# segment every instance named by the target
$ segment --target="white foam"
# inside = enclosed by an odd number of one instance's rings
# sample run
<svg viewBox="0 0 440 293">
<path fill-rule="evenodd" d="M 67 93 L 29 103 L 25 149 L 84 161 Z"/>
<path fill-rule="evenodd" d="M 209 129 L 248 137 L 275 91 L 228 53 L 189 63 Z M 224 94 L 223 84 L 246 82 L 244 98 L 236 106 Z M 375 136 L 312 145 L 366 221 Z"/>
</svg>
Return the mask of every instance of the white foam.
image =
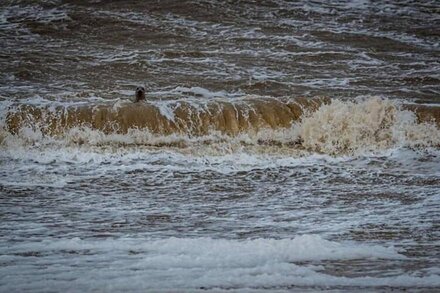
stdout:
<svg viewBox="0 0 440 293">
<path fill-rule="evenodd" d="M 440 145 L 440 131 L 437 125 L 428 123 L 417 123 L 415 112 L 400 110 L 396 104 L 389 100 L 384 100 L 377 97 L 370 98 L 356 102 L 333 100 L 331 104 L 322 106 L 299 124 L 300 130 L 300 137 L 304 140 L 303 145 L 308 149 L 323 152 L 329 154 L 352 153 L 387 149 L 397 147 L 427 147 Z"/>
<path fill-rule="evenodd" d="M 334 158 L 330 156 L 317 154 L 298 157 L 275 153 L 267 153 L 249 152 L 244 148 L 235 149 L 226 145 L 222 147 L 218 146 L 211 149 L 204 147 L 192 147 L 188 149 L 161 149 L 145 147 L 131 147 L 117 148 L 109 147 L 77 146 L 49 147 L 48 145 L 40 144 L 30 147 L 10 141 L 10 146 L 6 149 L 0 149 L 1 158 L 5 160 L 15 160 L 29 163 L 24 165 L 20 164 L 14 167 L 10 164 L 13 169 L 9 171 L 8 175 L 13 182 L 14 169 L 18 178 L 23 171 L 22 167 L 36 168 L 40 165 L 50 164 L 59 165 L 67 164 L 85 168 L 94 172 L 105 172 L 113 168 L 124 171 L 137 169 L 155 171 L 162 169 L 186 172 L 192 171 L 196 172 L 213 171 L 226 174 L 244 171 L 281 167 L 307 166 L 319 163 L 344 161 L 350 159 L 343 157 Z"/>
<path fill-rule="evenodd" d="M 323 239 L 320 235 L 302 235 L 289 239 L 266 239 L 262 238 L 243 240 L 235 240 L 204 238 L 171 238 L 158 240 L 138 239 L 134 238 L 110 239 L 105 241 L 93 240 L 83 240 L 79 238 L 65 239 L 53 239 L 36 242 L 17 244 L 6 249 L 5 253 L 16 253 L 20 251 L 33 250 L 40 252 L 62 250 L 79 250 L 90 249 L 125 252 L 130 249 L 147 252 L 153 258 L 160 255 L 168 255 L 177 257 L 172 262 L 180 263 L 184 260 L 189 262 L 189 264 L 198 263 L 216 267 L 233 263 L 239 263 L 243 266 L 255 266 L 260 263 L 306 261 L 329 260 L 366 259 L 406 259 L 406 257 L 398 253 L 395 248 L 375 245 L 366 245 L 350 242 L 340 243 Z M 168 267 L 168 264 L 157 262 L 158 266 Z M 178 256 L 185 256 L 180 261 Z M 241 260 L 236 256 L 242 256 Z"/>
<path fill-rule="evenodd" d="M 345 88 L 349 85 L 351 81 L 355 81 L 357 79 L 353 78 L 338 78 L 334 77 L 336 78 L 324 78 L 308 80 L 300 83 L 298 84 L 309 86 L 321 88 L 335 88 L 333 89 Z"/>
<path fill-rule="evenodd" d="M 349 242 L 340 243 L 326 240 L 317 235 L 303 235 L 288 239 L 263 239 L 233 240 L 205 238 L 170 238 L 158 240 L 127 238 L 102 240 L 62 239 L 48 239 L 41 241 L 31 241 L 2 248 L 3 255 L 13 261 L 0 268 L 1 275 L 9 275 L 5 288 L 30 288 L 41 290 L 48 287 L 62 289 L 68 286 L 83 290 L 103 290 L 107 291 L 132 290 L 155 290 L 160 289 L 167 290 L 209 288 L 279 288 L 295 286 L 363 286 L 367 287 L 392 286 L 410 287 L 421 286 L 434 287 L 440 284 L 439 276 L 435 274 L 423 277 L 402 274 L 397 276 L 348 278 L 329 275 L 323 271 L 321 266 L 299 264 L 308 261 L 339 260 L 367 260 L 386 259 L 403 261 L 407 259 L 393 248 Z M 40 264 L 45 264 L 46 270 L 42 273 L 51 275 L 42 283 L 36 270 Z M 30 252 L 42 256 L 23 258 L 20 254 Z M 75 252 L 75 257 L 58 258 L 69 251 Z M 26 274 L 28 282 L 18 282 Z M 28 260 L 33 262 L 33 266 L 27 266 Z"/>
<path fill-rule="evenodd" d="M 223 97 L 227 96 L 225 91 L 220 91 L 214 92 L 204 88 L 200 87 L 190 87 L 190 88 L 179 86 L 180 87 L 176 87 L 173 91 L 177 93 L 184 94 L 190 93 L 191 94 L 195 96 L 200 96 L 206 98 Z"/>
</svg>

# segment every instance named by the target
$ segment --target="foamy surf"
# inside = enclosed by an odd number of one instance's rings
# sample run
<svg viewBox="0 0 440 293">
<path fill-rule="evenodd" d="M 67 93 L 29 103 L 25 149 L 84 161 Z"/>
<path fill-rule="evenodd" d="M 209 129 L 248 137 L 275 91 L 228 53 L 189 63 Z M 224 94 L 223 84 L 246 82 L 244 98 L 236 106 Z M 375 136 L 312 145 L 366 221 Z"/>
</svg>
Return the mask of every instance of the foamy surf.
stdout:
<svg viewBox="0 0 440 293">
<path fill-rule="evenodd" d="M 2 290 L 43 290 L 46 282 L 32 278 L 27 282 L 20 282 L 16 278 L 27 271 L 27 264 L 42 265 L 50 259 L 55 257 L 64 256 L 57 265 L 57 269 L 47 268 L 46 273 L 50 272 L 49 282 L 56 283 L 58 289 L 68 289 L 74 286 L 76 290 L 84 291 L 105 290 L 158 290 L 162 291 L 187 290 L 246 290 L 262 288 L 273 289 L 310 287 L 318 289 L 328 286 L 342 286 L 348 288 L 362 288 L 371 290 L 390 287 L 403 288 L 417 286 L 427 288 L 433 288 L 440 285 L 439 275 L 428 271 L 424 276 L 405 275 L 393 275 L 385 277 L 375 277 L 373 271 L 371 277 L 342 277 L 328 271 L 324 265 L 314 265 L 318 261 L 334 260 L 358 263 L 373 263 L 385 260 L 399 262 L 404 262 L 408 259 L 397 252 L 395 248 L 375 245 L 366 245 L 349 242 L 340 243 L 326 240 L 317 235 L 303 235 L 288 239 L 263 239 L 235 240 L 204 238 L 171 238 L 156 240 L 142 240 L 134 238 L 124 238 L 112 240 L 85 240 L 77 238 L 59 240 L 55 239 L 48 239 L 16 245 L 5 250 L 1 261 L 11 263 L 7 268 L 0 269 L 1 274 L 11 278 L 10 285 L 3 285 Z M 99 280 L 89 273 L 102 258 L 108 258 L 106 265 L 100 269 Z M 77 272 L 75 279 L 68 278 L 68 272 L 73 269 Z M 13 265 L 16 258 L 25 261 L 20 265 Z"/>
<path fill-rule="evenodd" d="M 434 106 L 403 105 L 390 100 L 373 97 L 368 97 L 354 101 L 345 101 L 320 98 L 310 100 L 306 99 L 279 100 L 272 98 L 247 98 L 236 101 L 205 101 L 201 102 L 177 101 L 170 101 L 140 104 L 118 101 L 108 104 L 63 106 L 13 105 L 4 108 L 2 112 L 2 147 L 24 144 L 52 145 L 131 146 L 168 147 L 185 149 L 216 151 L 222 153 L 240 150 L 274 151 L 303 153 L 304 151 L 335 155 L 380 151 L 399 147 L 422 148 L 432 147 L 436 148 L 440 145 L 439 108 Z"/>
<path fill-rule="evenodd" d="M 168 133 L 155 132 L 147 128 L 130 128 L 126 131 L 107 131 L 90 125 L 66 124 L 52 132 L 50 127 L 60 122 L 69 110 L 89 106 L 84 104 L 52 107 L 47 103 L 22 107 L 11 104 L 3 109 L 0 182 L 6 203 L 13 208 L 6 212 L 1 228 L 16 239 L 27 238 L 25 242 L 3 245 L 1 258 L 5 265 L 0 271 L 9 281 L 0 284 L 2 290 L 29 290 L 44 291 L 47 281 L 64 291 L 72 286 L 83 291 L 103 290 L 114 291 L 143 289 L 156 291 L 235 290 L 279 290 L 336 288 L 346 290 L 418 289 L 430 290 L 440 286 L 436 262 L 414 253 L 429 244 L 435 236 L 433 222 L 438 211 L 439 156 L 438 127 L 435 108 L 411 108 L 386 99 L 371 97 L 354 101 L 334 100 L 301 110 L 301 114 L 285 127 L 253 127 L 233 134 L 211 129 L 206 135 L 183 131 Z M 14 202 L 24 196 L 33 198 L 30 210 L 24 217 L 31 217 L 43 205 L 51 204 L 50 224 L 44 216 L 29 226 L 9 226 L 15 214 Z M 160 113 L 167 111 L 163 118 L 177 121 L 173 106 L 158 101 L 152 106 Z M 118 114 L 127 104 L 113 100 L 108 106 L 101 104 L 89 113 L 101 113 L 100 106 Z M 61 239 L 38 236 L 58 232 L 58 223 L 81 222 L 80 234 L 71 224 L 63 225 Z M 51 264 L 43 273 L 51 273 L 43 283 L 31 265 Z M 15 114 L 24 119 L 14 130 L 9 126 Z M 421 226 L 425 238 L 409 241 Z M 401 272 L 401 267 L 411 267 L 415 261 L 420 266 Z M 192 111 L 204 111 L 202 106 L 192 106 Z M 43 191 L 43 195 L 33 197 L 35 189 Z M 129 230 L 133 237 L 120 237 Z M 271 113 L 255 112 L 264 117 Z M 26 275 L 29 282 L 19 282 Z"/>
</svg>

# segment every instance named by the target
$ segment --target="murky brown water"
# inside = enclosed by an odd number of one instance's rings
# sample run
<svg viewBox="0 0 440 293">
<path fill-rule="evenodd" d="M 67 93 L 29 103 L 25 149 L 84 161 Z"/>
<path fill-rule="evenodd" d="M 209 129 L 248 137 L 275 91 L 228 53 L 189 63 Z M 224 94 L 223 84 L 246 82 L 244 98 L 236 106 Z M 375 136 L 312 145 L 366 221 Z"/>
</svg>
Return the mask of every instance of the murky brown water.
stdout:
<svg viewBox="0 0 440 293">
<path fill-rule="evenodd" d="M 365 94 L 377 94 L 389 97 L 438 101 L 439 87 L 439 37 L 436 23 L 440 20 L 436 0 L 417 3 L 409 1 L 392 1 L 381 3 L 367 1 L 323 3 L 318 2 L 254 1 L 233 2 L 211 1 L 143 1 L 135 2 L 107 1 L 6 1 L 2 3 L 1 24 L 2 55 L 0 61 L 2 67 L 3 95 L 23 97 L 38 93 L 56 95 L 67 92 L 75 96 L 82 92 L 115 99 L 138 84 L 147 84 L 153 98 L 158 98 L 161 93 L 174 90 L 178 87 L 200 87 L 213 91 L 224 91 L 230 95 L 238 93 L 278 96 L 322 95 L 345 98 Z"/>
</svg>

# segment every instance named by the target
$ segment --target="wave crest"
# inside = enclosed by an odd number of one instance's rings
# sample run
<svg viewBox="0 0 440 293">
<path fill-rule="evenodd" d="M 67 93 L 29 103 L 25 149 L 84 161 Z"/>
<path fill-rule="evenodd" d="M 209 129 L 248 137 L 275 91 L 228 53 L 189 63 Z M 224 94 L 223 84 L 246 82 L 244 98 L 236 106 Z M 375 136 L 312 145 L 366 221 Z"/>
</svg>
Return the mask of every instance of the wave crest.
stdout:
<svg viewBox="0 0 440 293">
<path fill-rule="evenodd" d="M 440 134 L 438 126 L 433 122 L 420 122 L 415 112 L 402 109 L 394 101 L 375 98 L 371 98 L 358 102 L 333 100 L 331 104 L 323 105 L 309 116 L 304 118 L 300 124 L 300 136 L 302 140 L 302 145 L 309 150 L 331 154 L 350 153 L 360 151 L 384 149 L 396 146 L 424 147 L 440 145 Z"/>
<path fill-rule="evenodd" d="M 192 103 L 185 101 L 173 101 L 139 104 L 115 102 L 111 104 L 71 106 L 51 106 L 19 105 L 10 107 L 3 115 L 1 139 L 3 146 L 10 147 L 19 144 L 50 144 L 58 143 L 100 146 L 104 145 L 194 148 L 206 147 L 231 151 L 248 147 L 266 151 L 298 150 L 336 155 L 382 150 L 395 147 L 411 147 L 415 148 L 440 147 L 439 121 L 440 107 L 412 105 L 400 105 L 394 101 L 373 97 L 362 100 L 354 101 L 330 100 L 325 98 L 307 99 L 295 99 L 284 101 L 271 98 L 259 99 L 243 99 L 236 102 L 214 101 L 203 103 Z"/>
</svg>

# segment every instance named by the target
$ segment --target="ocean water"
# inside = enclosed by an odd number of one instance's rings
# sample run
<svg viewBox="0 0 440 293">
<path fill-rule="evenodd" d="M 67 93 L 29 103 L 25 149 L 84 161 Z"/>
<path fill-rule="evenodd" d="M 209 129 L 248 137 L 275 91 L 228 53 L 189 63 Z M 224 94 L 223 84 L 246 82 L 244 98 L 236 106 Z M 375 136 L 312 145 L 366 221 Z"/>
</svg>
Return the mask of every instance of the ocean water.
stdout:
<svg viewBox="0 0 440 293">
<path fill-rule="evenodd" d="M 53 0 L 49 1 L 4 1 L 0 2 L 0 223 L 0 292 L 109 292 L 280 291 L 386 291 L 437 292 L 440 287 L 440 43 L 438 29 L 440 4 L 433 1 L 90 1 Z M 146 87 L 146 101 L 133 103 L 135 87 L 141 85 Z"/>
</svg>

